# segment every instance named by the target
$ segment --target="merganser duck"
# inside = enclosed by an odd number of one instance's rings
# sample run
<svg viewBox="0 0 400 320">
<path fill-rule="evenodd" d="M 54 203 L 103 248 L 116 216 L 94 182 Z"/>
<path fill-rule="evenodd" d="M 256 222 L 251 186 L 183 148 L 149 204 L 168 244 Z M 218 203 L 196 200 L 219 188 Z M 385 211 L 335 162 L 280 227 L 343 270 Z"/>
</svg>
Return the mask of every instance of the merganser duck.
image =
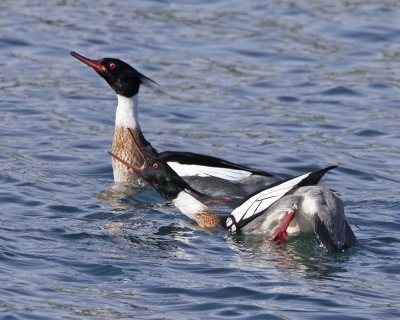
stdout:
<svg viewBox="0 0 400 320">
<path fill-rule="evenodd" d="M 357 244 L 357 240 L 345 217 L 343 201 L 338 193 L 329 189 L 317 185 L 326 172 L 337 167 L 333 166 L 275 183 L 251 195 L 240 204 L 228 217 L 224 217 L 212 210 L 199 200 L 202 194 L 192 188 L 163 160 L 146 152 L 136 141 L 134 134 L 130 130 L 133 141 L 143 161 L 141 167 L 137 167 L 122 159 L 116 154 L 109 152 L 111 156 L 122 164 L 131 169 L 144 179 L 167 200 L 172 202 L 180 211 L 203 227 L 210 227 L 223 226 L 233 233 L 256 234 L 268 234 L 269 239 L 282 243 L 288 238 L 288 234 L 313 231 L 321 244 L 330 252 L 338 252 L 343 249 Z"/>
<path fill-rule="evenodd" d="M 245 196 L 264 186 L 280 180 L 268 172 L 243 166 L 214 157 L 195 153 L 166 151 L 159 154 L 143 136 L 138 120 L 138 96 L 140 84 L 152 88 L 157 88 L 157 83 L 145 76 L 126 63 L 118 59 L 110 58 L 105 58 L 98 60 L 92 60 L 72 51 L 71 55 L 92 68 L 104 79 L 117 94 L 118 102 L 116 112 L 115 129 L 112 147 L 112 152 L 120 156 L 133 165 L 138 167 L 142 166 L 142 159 L 134 145 L 126 128 L 132 131 L 138 144 L 148 154 L 156 155 L 159 159 L 168 163 L 189 185 L 215 199 L 223 197 L 236 198 Z M 141 186 L 145 184 L 136 173 L 113 158 L 112 162 L 114 182 L 133 183 Z"/>
</svg>

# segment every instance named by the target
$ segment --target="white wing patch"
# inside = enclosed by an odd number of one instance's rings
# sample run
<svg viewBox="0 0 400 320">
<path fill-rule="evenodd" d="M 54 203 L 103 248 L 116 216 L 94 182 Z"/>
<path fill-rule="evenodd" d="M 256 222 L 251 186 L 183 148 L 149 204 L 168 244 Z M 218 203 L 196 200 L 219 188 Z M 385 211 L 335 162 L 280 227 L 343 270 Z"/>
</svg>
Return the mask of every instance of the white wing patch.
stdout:
<svg viewBox="0 0 400 320">
<path fill-rule="evenodd" d="M 213 167 L 198 165 L 193 165 L 183 164 L 176 162 L 167 162 L 170 167 L 181 177 L 189 176 L 210 177 L 215 177 L 231 181 L 239 181 L 246 178 L 250 177 L 253 173 L 243 170 L 238 170 L 234 169 L 217 167 Z"/>
<path fill-rule="evenodd" d="M 273 187 L 265 189 L 254 195 L 248 199 L 232 211 L 231 215 L 227 218 L 226 223 L 226 227 L 232 232 L 237 231 L 237 226 L 240 222 L 253 216 L 265 210 L 269 207 L 275 202 L 281 198 L 291 189 L 312 173 L 307 173 L 284 182 Z"/>
</svg>

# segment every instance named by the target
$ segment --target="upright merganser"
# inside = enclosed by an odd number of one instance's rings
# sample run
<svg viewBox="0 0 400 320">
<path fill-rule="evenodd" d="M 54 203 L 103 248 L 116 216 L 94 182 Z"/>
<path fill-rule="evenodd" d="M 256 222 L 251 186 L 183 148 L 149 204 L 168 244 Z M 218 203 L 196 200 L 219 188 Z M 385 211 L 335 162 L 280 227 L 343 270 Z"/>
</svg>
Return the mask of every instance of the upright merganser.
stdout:
<svg viewBox="0 0 400 320">
<path fill-rule="evenodd" d="M 138 167 L 142 166 L 142 158 L 134 146 L 126 127 L 132 131 L 138 144 L 149 154 L 157 155 L 156 151 L 144 137 L 138 121 L 138 96 L 140 84 L 156 89 L 157 84 L 126 63 L 118 59 L 110 58 L 105 58 L 98 60 L 93 60 L 82 56 L 75 52 L 71 52 L 71 55 L 94 69 L 100 76 L 104 78 L 111 87 L 117 93 L 118 102 L 116 114 L 114 138 L 112 145 L 112 152 L 120 156 L 133 165 Z M 168 163 L 189 185 L 213 198 L 227 197 L 232 198 L 243 197 L 269 184 L 280 180 L 268 172 L 243 166 L 214 157 L 194 153 L 182 152 L 167 152 L 158 153 L 158 158 Z M 112 159 L 114 182 L 134 183 L 140 186 L 145 184 L 136 173 L 114 159 Z"/>
<path fill-rule="evenodd" d="M 322 245 L 330 252 L 337 252 L 343 249 L 357 244 L 357 240 L 345 217 L 343 202 L 339 194 L 326 188 L 317 185 L 326 172 L 337 167 L 333 166 L 275 183 L 251 195 L 240 204 L 227 218 L 213 211 L 198 199 L 202 195 L 189 186 L 166 162 L 141 148 L 132 132 L 132 140 L 143 160 L 141 168 L 134 166 L 113 153 L 108 153 L 114 158 L 127 167 L 131 169 L 144 179 L 158 192 L 166 199 L 172 202 L 180 211 L 203 227 L 210 227 L 223 226 L 233 233 L 241 233 L 248 234 L 261 233 L 269 235 L 269 239 L 282 243 L 288 238 L 288 234 L 313 231 Z"/>
</svg>

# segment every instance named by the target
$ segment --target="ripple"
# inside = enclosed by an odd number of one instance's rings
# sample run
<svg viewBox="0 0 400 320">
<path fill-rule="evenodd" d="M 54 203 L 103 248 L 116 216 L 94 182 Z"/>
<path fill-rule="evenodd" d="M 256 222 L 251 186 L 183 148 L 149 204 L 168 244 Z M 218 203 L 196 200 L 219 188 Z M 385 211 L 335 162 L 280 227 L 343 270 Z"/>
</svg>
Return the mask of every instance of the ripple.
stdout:
<svg viewBox="0 0 400 320">
<path fill-rule="evenodd" d="M 334 95 L 339 95 L 352 96 L 356 96 L 360 94 L 355 91 L 350 89 L 343 86 L 338 86 L 331 89 L 326 90 L 322 92 L 321 93 L 321 94 L 329 96 Z"/>
<path fill-rule="evenodd" d="M 80 213 L 85 212 L 81 209 L 73 206 L 57 205 L 52 205 L 48 208 L 52 211 L 53 211 L 61 213 Z"/>
<path fill-rule="evenodd" d="M 98 264 L 93 264 L 87 263 L 85 264 L 81 263 L 77 265 L 73 267 L 80 272 L 89 274 L 89 275 L 97 277 L 111 277 L 120 276 L 124 274 L 124 271 L 120 268 L 112 265 Z"/>
<path fill-rule="evenodd" d="M 79 161 L 80 159 L 76 157 L 61 155 L 42 154 L 37 154 L 33 156 L 33 157 L 39 160 L 43 160 L 49 162 L 66 162 Z"/>
<path fill-rule="evenodd" d="M 32 44 L 24 40 L 15 38 L 7 37 L 0 37 L 0 43 L 3 43 L 3 48 L 5 48 L 8 46 L 29 46 Z"/>
<path fill-rule="evenodd" d="M 370 43 L 372 42 L 377 43 L 394 41 L 398 41 L 399 35 L 399 30 L 395 28 L 383 26 L 375 25 L 369 25 L 365 26 L 361 26 L 360 30 L 352 31 L 345 31 L 340 33 L 340 36 L 344 38 L 349 38 L 354 39 L 357 41 L 364 41 Z"/>
<path fill-rule="evenodd" d="M 283 102 L 294 103 L 292 102 L 297 102 L 301 101 L 296 97 L 290 96 L 281 96 L 277 97 L 277 100 Z"/>
<path fill-rule="evenodd" d="M 369 129 L 365 129 L 354 133 L 354 134 L 358 136 L 369 137 L 380 136 L 385 135 L 387 134 L 381 131 Z"/>
</svg>

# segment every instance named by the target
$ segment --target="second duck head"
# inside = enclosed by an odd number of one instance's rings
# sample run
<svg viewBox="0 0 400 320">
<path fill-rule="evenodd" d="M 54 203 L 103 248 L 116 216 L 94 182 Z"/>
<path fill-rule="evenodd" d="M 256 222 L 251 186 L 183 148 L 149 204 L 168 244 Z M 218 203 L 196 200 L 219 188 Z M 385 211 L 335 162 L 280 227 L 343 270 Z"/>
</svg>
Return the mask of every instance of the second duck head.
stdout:
<svg viewBox="0 0 400 320">
<path fill-rule="evenodd" d="M 159 193 L 166 199 L 170 201 L 176 198 L 181 191 L 185 190 L 201 197 L 203 194 L 191 188 L 169 165 L 165 162 L 157 158 L 154 154 L 150 154 L 140 147 L 135 138 L 131 130 L 127 129 L 130 133 L 134 143 L 143 160 L 143 163 L 141 167 L 136 167 L 122 159 L 115 154 L 108 151 L 109 154 L 129 168 L 136 172 L 137 175 L 143 178 Z"/>
</svg>

